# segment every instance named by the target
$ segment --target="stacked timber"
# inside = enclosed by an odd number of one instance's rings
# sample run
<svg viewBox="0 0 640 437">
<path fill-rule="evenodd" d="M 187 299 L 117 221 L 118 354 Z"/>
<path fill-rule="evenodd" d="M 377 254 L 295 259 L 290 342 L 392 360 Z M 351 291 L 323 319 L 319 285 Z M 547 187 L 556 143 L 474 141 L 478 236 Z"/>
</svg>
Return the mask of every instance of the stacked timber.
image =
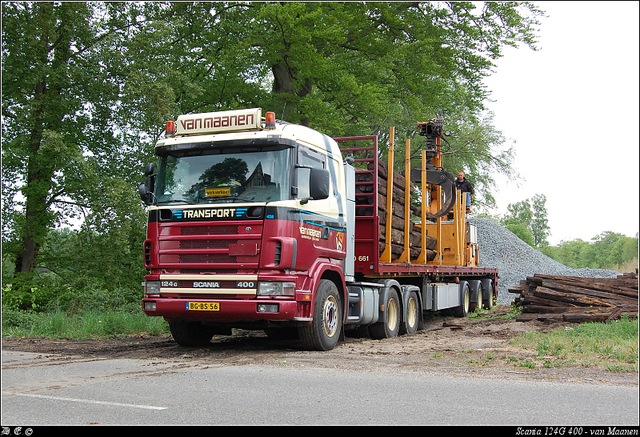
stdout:
<svg viewBox="0 0 640 437">
<path fill-rule="evenodd" d="M 638 280 L 637 273 L 620 275 L 616 278 L 587 278 L 536 274 L 532 277 L 528 277 L 518 285 L 510 287 L 507 291 L 521 295 L 515 299 L 515 303 L 522 307 L 523 314 L 515 318 L 519 321 L 539 320 L 549 322 L 602 322 L 620 318 L 624 313 L 631 317 L 638 317 Z"/>
<path fill-rule="evenodd" d="M 404 240 L 406 234 L 410 239 L 410 254 L 411 260 L 415 260 L 421 252 L 421 235 L 419 226 L 409 220 L 409 229 L 405 229 L 405 176 L 395 173 L 393 179 L 393 188 L 390 237 L 392 260 L 400 257 L 404 250 Z M 379 251 L 381 255 L 385 248 L 385 243 L 387 212 L 387 191 L 388 169 L 386 163 L 379 161 L 377 191 L 377 204 L 379 219 Z M 372 184 L 373 173 L 356 173 L 356 204 L 360 205 L 357 209 L 356 215 L 373 215 L 373 202 L 374 188 Z M 427 235 L 426 240 L 427 260 L 434 260 L 437 246 L 436 239 Z M 420 216 L 420 208 L 410 204 L 410 210 L 412 215 Z M 374 170 L 371 163 L 368 170 Z M 371 208 L 363 207 L 371 204 Z"/>
</svg>

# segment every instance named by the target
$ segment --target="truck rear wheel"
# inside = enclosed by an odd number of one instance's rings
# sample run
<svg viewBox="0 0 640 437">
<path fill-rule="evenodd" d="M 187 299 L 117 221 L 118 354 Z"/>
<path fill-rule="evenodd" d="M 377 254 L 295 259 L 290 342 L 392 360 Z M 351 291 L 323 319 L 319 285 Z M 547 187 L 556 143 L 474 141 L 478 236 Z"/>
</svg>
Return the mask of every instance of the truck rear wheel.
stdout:
<svg viewBox="0 0 640 437">
<path fill-rule="evenodd" d="M 403 327 L 402 331 L 407 334 L 411 335 L 417 332 L 420 319 L 420 309 L 418 301 L 418 296 L 416 292 L 410 292 L 407 302 L 406 313 L 406 319 L 404 320 Z"/>
<path fill-rule="evenodd" d="M 331 350 L 337 345 L 342 328 L 342 312 L 339 293 L 335 284 L 329 280 L 323 279 L 320 282 L 316 292 L 315 303 L 313 318 L 311 325 L 298 328 L 299 337 L 303 345 L 306 349 L 317 350 Z"/>
<path fill-rule="evenodd" d="M 399 299 L 396 290 L 389 287 L 384 304 L 384 310 L 382 314 L 382 321 L 381 321 L 370 326 L 370 331 L 371 335 L 374 339 L 391 338 L 397 336 L 400 328 L 400 316 L 401 316 Z"/>
<path fill-rule="evenodd" d="M 460 282 L 460 297 L 461 305 L 455 308 L 454 309 L 454 315 L 457 317 L 466 317 L 468 314 L 470 306 L 470 288 L 468 282 Z"/>
<path fill-rule="evenodd" d="M 198 322 L 191 322 L 183 320 L 177 320 L 169 323 L 171 333 L 175 341 L 180 345 L 186 347 L 191 347 L 204 346 L 211 342 L 214 332 L 212 328 L 205 326 Z"/>
<path fill-rule="evenodd" d="M 483 300 L 484 307 L 489 310 L 493 308 L 494 304 L 493 285 L 493 281 L 487 278 L 481 281 Z"/>
<path fill-rule="evenodd" d="M 483 291 L 481 285 L 481 280 L 470 280 L 468 282 L 470 289 L 470 311 L 481 311 L 483 304 Z"/>
</svg>

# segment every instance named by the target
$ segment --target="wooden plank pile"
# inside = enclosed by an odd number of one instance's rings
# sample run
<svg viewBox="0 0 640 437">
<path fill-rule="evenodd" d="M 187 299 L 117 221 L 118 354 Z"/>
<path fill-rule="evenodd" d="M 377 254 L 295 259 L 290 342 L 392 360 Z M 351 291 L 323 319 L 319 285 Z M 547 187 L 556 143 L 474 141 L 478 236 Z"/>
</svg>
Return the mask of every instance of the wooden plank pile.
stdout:
<svg viewBox="0 0 640 437">
<path fill-rule="evenodd" d="M 410 250 L 411 259 L 416 259 L 421 251 L 421 236 L 419 227 L 410 221 L 409 228 L 405 233 L 405 179 L 402 174 L 394 173 L 393 182 L 393 195 L 391 225 L 391 241 L 392 259 L 399 258 L 404 249 L 404 239 L 406 232 L 409 236 L 411 245 Z M 385 246 L 387 190 L 388 169 L 386 163 L 379 161 L 377 192 L 379 223 L 379 249 L 380 255 L 384 250 Z M 373 193 L 373 185 L 360 182 L 371 182 L 373 173 L 357 173 L 356 178 L 356 205 L 363 205 L 372 204 L 373 200 L 372 196 L 366 196 L 361 194 Z M 427 235 L 426 239 L 427 255 L 428 260 L 434 260 L 437 246 L 437 239 Z M 373 208 L 365 208 L 359 207 L 356 215 L 373 215 Z M 420 208 L 411 205 L 411 211 L 413 215 L 420 216 Z M 370 163 L 369 170 L 374 169 Z"/>
<path fill-rule="evenodd" d="M 623 314 L 633 317 L 638 317 L 638 280 L 637 272 L 621 275 L 616 278 L 586 278 L 537 274 L 508 289 L 509 293 L 520 294 L 515 300 L 516 304 L 522 307 L 523 313 L 515 318 L 519 321 L 538 320 L 548 322 L 602 322 L 619 318 Z"/>
</svg>

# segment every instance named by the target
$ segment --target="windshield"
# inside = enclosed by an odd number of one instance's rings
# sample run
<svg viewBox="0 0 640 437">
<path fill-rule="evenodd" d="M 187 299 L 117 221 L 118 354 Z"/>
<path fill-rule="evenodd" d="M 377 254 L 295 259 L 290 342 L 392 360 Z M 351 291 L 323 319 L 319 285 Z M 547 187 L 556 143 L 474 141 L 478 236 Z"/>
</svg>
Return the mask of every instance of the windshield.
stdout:
<svg viewBox="0 0 640 437">
<path fill-rule="evenodd" d="M 188 156 L 189 152 L 177 152 L 161 157 L 157 181 L 156 196 L 158 204 L 185 203 L 265 202 L 288 199 L 290 191 L 290 148 L 258 151 L 254 148 L 251 152 L 242 153 L 242 149 L 238 149 L 234 154 L 200 152 L 196 155 Z"/>
</svg>

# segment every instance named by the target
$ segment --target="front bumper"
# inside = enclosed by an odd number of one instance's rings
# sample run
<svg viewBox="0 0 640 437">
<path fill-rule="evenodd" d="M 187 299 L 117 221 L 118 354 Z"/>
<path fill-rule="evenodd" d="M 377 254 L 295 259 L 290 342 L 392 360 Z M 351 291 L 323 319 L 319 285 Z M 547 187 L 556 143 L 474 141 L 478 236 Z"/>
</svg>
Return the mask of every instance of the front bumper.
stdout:
<svg viewBox="0 0 640 437">
<path fill-rule="evenodd" d="M 145 297 L 142 302 L 143 311 L 149 316 L 162 316 L 168 319 L 182 318 L 186 319 L 225 323 L 236 322 L 265 320 L 276 321 L 294 321 L 303 322 L 310 321 L 310 302 L 299 302 L 295 300 L 273 299 L 232 300 L 228 299 L 187 299 L 152 297 Z M 155 303 L 155 309 L 149 309 L 153 303 Z"/>
</svg>

